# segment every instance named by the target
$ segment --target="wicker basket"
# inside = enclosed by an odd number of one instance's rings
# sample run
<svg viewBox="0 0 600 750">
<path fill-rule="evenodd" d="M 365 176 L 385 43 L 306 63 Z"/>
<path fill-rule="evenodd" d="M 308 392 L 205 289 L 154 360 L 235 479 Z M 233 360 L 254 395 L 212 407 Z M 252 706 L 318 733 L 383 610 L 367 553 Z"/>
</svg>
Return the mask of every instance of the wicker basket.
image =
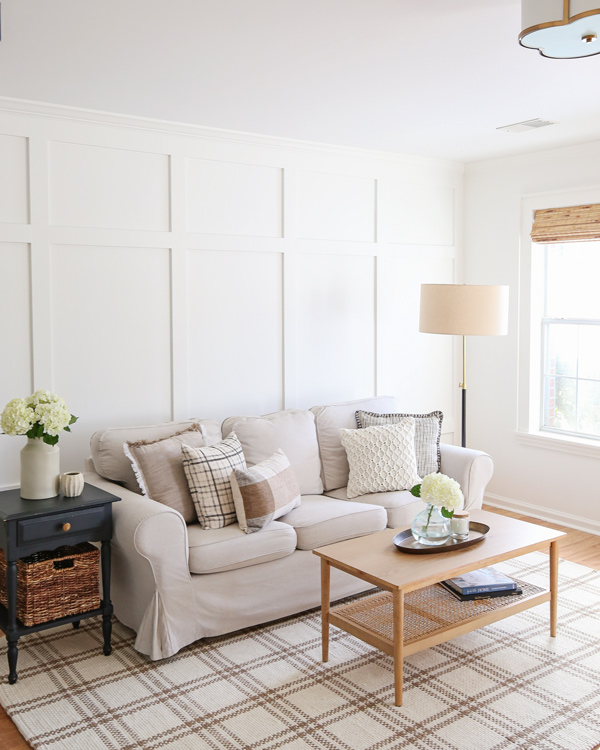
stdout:
<svg viewBox="0 0 600 750">
<path fill-rule="evenodd" d="M 24 626 L 30 626 L 100 608 L 99 585 L 99 563 L 100 551 L 90 543 L 85 542 L 74 546 L 64 546 L 55 550 L 36 553 L 17 561 L 17 616 Z M 6 583 L 6 562 L 4 554 L 0 549 L 0 601 L 6 606 L 7 602 Z"/>
</svg>

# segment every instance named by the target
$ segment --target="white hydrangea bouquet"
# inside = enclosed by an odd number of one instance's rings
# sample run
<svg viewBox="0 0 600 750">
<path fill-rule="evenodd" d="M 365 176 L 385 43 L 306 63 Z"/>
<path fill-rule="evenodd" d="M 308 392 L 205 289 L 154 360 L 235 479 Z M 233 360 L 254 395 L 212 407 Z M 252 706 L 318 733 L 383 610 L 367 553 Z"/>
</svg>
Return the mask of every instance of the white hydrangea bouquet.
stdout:
<svg viewBox="0 0 600 750">
<path fill-rule="evenodd" d="M 441 512 L 444 517 L 450 519 L 453 515 L 455 510 L 461 508 L 464 501 L 464 497 L 458 482 L 450 477 L 440 473 L 430 473 L 423 478 L 421 484 L 415 485 L 410 491 L 414 496 L 419 497 L 426 503 L 439 507 Z"/>
<path fill-rule="evenodd" d="M 70 431 L 70 427 L 78 418 L 70 413 L 63 398 L 46 390 L 39 390 L 27 398 L 15 398 L 8 402 L 0 416 L 0 426 L 5 434 L 14 436 L 23 435 L 30 439 L 41 438 L 47 445 L 55 445 L 58 441 L 60 432 L 64 430 Z"/>
</svg>

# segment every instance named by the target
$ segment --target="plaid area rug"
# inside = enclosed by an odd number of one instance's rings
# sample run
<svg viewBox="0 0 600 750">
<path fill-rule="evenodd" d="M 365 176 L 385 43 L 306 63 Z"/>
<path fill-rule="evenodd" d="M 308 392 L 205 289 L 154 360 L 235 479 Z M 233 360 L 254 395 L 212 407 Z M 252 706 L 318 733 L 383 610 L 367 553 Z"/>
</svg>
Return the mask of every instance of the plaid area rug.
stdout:
<svg viewBox="0 0 600 750">
<path fill-rule="evenodd" d="M 393 703 L 393 665 L 390 657 L 333 627 L 329 663 L 320 662 L 320 615 L 318 611 L 192 645 L 170 659 L 153 663 L 133 650 L 134 633 L 115 622 L 112 657 L 101 656 L 101 630 L 98 620 L 86 620 L 77 632 L 68 626 L 21 639 L 18 684 L 8 686 L 5 640 L 0 647 L 0 701 L 31 746 L 45 750 L 127 750 L 131 748 L 188 750 L 387 750 L 590 750 L 600 742 L 600 573 L 561 560 L 558 638 L 549 637 L 549 604 L 544 604 L 405 659 L 404 707 L 398 708 Z M 547 586 L 548 558 L 538 552 L 495 566 L 535 585 Z"/>
</svg>

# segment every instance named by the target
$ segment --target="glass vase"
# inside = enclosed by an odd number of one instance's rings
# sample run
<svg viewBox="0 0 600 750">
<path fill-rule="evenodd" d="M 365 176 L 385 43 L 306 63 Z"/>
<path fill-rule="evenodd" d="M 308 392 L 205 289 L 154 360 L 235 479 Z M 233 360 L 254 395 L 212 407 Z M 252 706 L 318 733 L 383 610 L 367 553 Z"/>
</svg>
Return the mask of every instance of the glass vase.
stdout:
<svg viewBox="0 0 600 750">
<path fill-rule="evenodd" d="M 428 502 L 426 508 L 417 515 L 413 521 L 411 527 L 411 531 L 412 535 L 416 541 L 424 545 L 435 546 L 443 544 L 451 537 L 451 526 L 450 519 L 445 518 L 442 514 L 440 508 Z"/>
</svg>

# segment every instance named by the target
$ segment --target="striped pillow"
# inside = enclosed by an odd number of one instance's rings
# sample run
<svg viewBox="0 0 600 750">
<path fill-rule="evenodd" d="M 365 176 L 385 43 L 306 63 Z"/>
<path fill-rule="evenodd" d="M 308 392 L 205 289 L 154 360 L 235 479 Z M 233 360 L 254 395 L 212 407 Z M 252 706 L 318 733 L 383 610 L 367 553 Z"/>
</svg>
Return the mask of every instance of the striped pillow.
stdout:
<svg viewBox="0 0 600 750">
<path fill-rule="evenodd" d="M 237 517 L 241 529 L 248 533 L 258 532 L 272 521 L 286 514 L 301 503 L 300 489 L 294 472 L 286 455 L 279 449 L 270 457 L 246 470 L 234 469 L 231 479 L 231 484 Z"/>
<path fill-rule="evenodd" d="M 399 423 L 404 418 L 411 417 L 415 419 L 415 450 L 417 461 L 417 472 L 421 478 L 430 473 L 438 473 L 441 469 L 441 463 L 440 444 L 443 415 L 442 411 L 436 411 L 426 414 L 382 414 L 359 410 L 355 414 L 356 422 L 359 429 L 368 427 L 395 424 Z"/>
<path fill-rule="evenodd" d="M 200 525 L 205 529 L 216 529 L 236 522 L 236 512 L 231 488 L 230 477 L 234 469 L 246 469 L 246 463 L 241 444 L 233 432 L 225 440 L 210 447 L 196 448 L 183 443 L 181 447 L 183 458 L 183 466 Z"/>
</svg>

